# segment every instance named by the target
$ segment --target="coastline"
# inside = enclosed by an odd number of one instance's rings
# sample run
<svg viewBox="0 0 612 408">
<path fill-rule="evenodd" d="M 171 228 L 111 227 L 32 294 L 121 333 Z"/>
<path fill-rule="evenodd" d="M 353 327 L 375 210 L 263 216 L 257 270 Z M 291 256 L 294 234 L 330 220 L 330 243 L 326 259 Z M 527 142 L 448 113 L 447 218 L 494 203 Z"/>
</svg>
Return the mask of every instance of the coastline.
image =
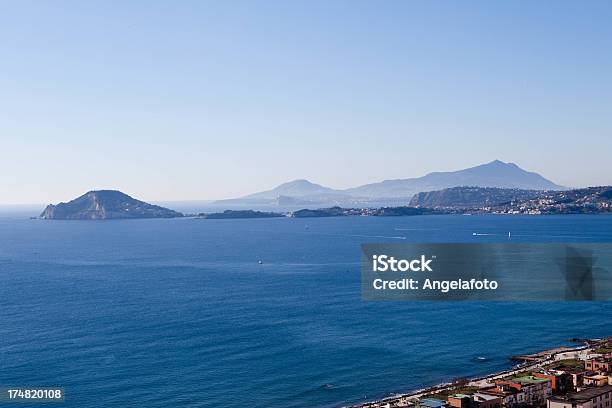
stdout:
<svg viewBox="0 0 612 408">
<path fill-rule="evenodd" d="M 610 338 L 605 338 L 601 339 L 583 339 L 585 340 L 572 339 L 572 341 L 585 343 L 581 345 L 572 347 L 568 346 L 562 346 L 544 350 L 537 352 L 520 356 L 509 356 L 510 360 L 524 361 L 510 369 L 483 375 L 478 377 L 470 378 L 461 383 L 441 383 L 428 387 L 415 390 L 378 399 L 355 404 L 341 405 L 340 408 L 387 408 L 407 406 L 425 396 L 455 389 L 462 386 L 475 387 L 482 388 L 486 386 L 491 386 L 495 380 L 522 372 L 541 368 L 546 365 L 554 362 L 569 359 L 583 359 L 588 355 L 593 353 L 593 351 L 600 342 L 605 341 Z"/>
</svg>

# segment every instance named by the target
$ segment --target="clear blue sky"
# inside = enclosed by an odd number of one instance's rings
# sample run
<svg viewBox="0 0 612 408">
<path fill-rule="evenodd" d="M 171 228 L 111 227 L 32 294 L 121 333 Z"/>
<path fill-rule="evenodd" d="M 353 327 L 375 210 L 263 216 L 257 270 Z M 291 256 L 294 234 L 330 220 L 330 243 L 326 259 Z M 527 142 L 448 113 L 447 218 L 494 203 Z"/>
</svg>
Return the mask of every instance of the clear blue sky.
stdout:
<svg viewBox="0 0 612 408">
<path fill-rule="evenodd" d="M 72 1 L 0 1 L 0 203 L 43 203 L 68 200 L 90 189 L 115 188 L 146 200 L 214 199 L 241 196 L 296 178 L 304 178 L 339 189 L 384 179 L 420 176 L 429 171 L 452 170 L 500 159 L 540 173 L 558 183 L 571 186 L 612 184 L 612 1 L 588 1 L 307 1 L 163 1 Z"/>
</svg>

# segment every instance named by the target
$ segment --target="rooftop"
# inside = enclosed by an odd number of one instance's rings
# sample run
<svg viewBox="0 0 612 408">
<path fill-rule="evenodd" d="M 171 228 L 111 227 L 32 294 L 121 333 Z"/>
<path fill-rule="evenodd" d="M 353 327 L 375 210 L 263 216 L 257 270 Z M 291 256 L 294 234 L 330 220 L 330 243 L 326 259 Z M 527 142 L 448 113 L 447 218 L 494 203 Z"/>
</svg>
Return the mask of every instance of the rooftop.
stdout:
<svg viewBox="0 0 612 408">
<path fill-rule="evenodd" d="M 474 393 L 474 397 L 478 400 L 485 400 L 485 401 L 497 399 L 499 398 L 498 396 L 494 396 L 489 394 L 485 394 L 478 392 L 476 393 Z"/>
<path fill-rule="evenodd" d="M 596 397 L 612 391 L 612 385 L 605 385 L 605 386 L 589 388 L 583 390 L 578 392 L 569 393 L 563 396 L 557 396 L 549 398 L 551 401 L 566 402 L 578 402 L 587 401 L 592 399 Z"/>
<path fill-rule="evenodd" d="M 501 389 L 497 387 L 493 387 L 489 388 L 481 389 L 479 393 L 482 393 L 496 396 L 503 397 L 514 394 L 518 394 L 520 391 L 514 388 L 510 388 L 506 390 Z"/>
</svg>

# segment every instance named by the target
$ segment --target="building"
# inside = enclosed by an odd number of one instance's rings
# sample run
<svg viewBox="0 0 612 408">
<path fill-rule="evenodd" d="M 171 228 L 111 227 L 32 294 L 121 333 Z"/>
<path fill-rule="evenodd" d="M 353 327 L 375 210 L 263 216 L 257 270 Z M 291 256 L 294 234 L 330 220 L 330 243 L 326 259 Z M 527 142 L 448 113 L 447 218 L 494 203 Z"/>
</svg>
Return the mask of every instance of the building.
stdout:
<svg viewBox="0 0 612 408">
<path fill-rule="evenodd" d="M 588 370 L 594 371 L 607 372 L 611 371 L 612 364 L 612 360 L 608 358 L 599 357 L 585 360 L 585 369 Z"/>
<path fill-rule="evenodd" d="M 502 402 L 500 397 L 493 396 L 488 394 L 484 394 L 479 392 L 473 393 L 473 408 L 501 408 Z"/>
<path fill-rule="evenodd" d="M 612 399 L 612 385 L 606 385 L 604 386 L 587 388 L 578 392 L 569 393 L 564 396 L 553 396 L 547 399 L 547 408 L 610 408 Z"/>
<path fill-rule="evenodd" d="M 479 394 L 486 395 L 498 398 L 501 402 L 501 406 L 505 408 L 514 408 L 519 407 L 525 405 L 525 392 L 512 388 L 506 387 L 504 388 L 496 386 L 494 387 L 486 388 L 480 390 Z"/>
<path fill-rule="evenodd" d="M 583 385 L 583 381 L 584 377 L 588 372 L 583 368 L 571 367 L 560 367 L 550 371 L 554 373 L 565 373 L 571 376 L 572 380 L 573 390 L 575 390 L 579 387 Z"/>
<path fill-rule="evenodd" d="M 531 375 L 529 376 L 517 377 L 509 379 L 499 380 L 495 382 L 496 386 L 504 390 L 514 389 L 524 393 L 524 401 L 522 401 L 520 405 L 542 406 L 545 405 L 547 398 L 552 395 L 552 391 L 551 380 L 547 378 L 539 378 Z"/>
<path fill-rule="evenodd" d="M 583 382 L 585 386 L 593 386 L 602 387 L 600 386 L 608 385 L 608 375 L 594 374 L 592 375 L 585 375 L 583 379 Z"/>
<path fill-rule="evenodd" d="M 450 407 L 457 408 L 501 408 L 502 404 L 502 399 L 498 396 L 477 392 L 472 394 L 453 394 L 448 397 L 448 402 Z"/>
<path fill-rule="evenodd" d="M 573 376 L 569 373 L 562 371 L 558 371 L 553 370 L 542 373 L 534 373 L 533 376 L 538 378 L 542 378 L 549 379 L 551 382 L 552 395 L 561 395 L 575 390 L 574 380 Z M 582 385 L 582 377 L 580 380 Z"/>
<path fill-rule="evenodd" d="M 450 407 L 457 408 L 472 408 L 473 399 L 472 395 L 464 394 L 454 394 L 448 396 L 448 403 Z"/>
</svg>

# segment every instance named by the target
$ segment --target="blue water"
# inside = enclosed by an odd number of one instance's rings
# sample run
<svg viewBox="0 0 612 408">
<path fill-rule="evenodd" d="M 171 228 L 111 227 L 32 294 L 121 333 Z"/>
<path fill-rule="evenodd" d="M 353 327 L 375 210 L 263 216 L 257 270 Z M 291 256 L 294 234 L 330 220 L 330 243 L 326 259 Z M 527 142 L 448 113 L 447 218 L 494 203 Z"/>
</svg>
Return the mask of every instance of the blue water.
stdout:
<svg viewBox="0 0 612 408">
<path fill-rule="evenodd" d="M 360 300 L 359 245 L 364 242 L 505 242 L 509 230 L 514 242 L 612 242 L 612 216 L 427 216 L 392 218 L 363 217 L 315 219 L 208 220 L 182 219 L 87 222 L 44 221 L 5 217 L 0 219 L 0 386 L 58 386 L 66 388 L 66 407 L 326 407 L 380 397 L 464 376 L 477 375 L 510 367 L 508 356 L 569 343 L 568 338 L 610 335 L 612 303 L 528 303 L 364 302 Z M 473 236 L 474 232 L 494 235 Z"/>
</svg>

